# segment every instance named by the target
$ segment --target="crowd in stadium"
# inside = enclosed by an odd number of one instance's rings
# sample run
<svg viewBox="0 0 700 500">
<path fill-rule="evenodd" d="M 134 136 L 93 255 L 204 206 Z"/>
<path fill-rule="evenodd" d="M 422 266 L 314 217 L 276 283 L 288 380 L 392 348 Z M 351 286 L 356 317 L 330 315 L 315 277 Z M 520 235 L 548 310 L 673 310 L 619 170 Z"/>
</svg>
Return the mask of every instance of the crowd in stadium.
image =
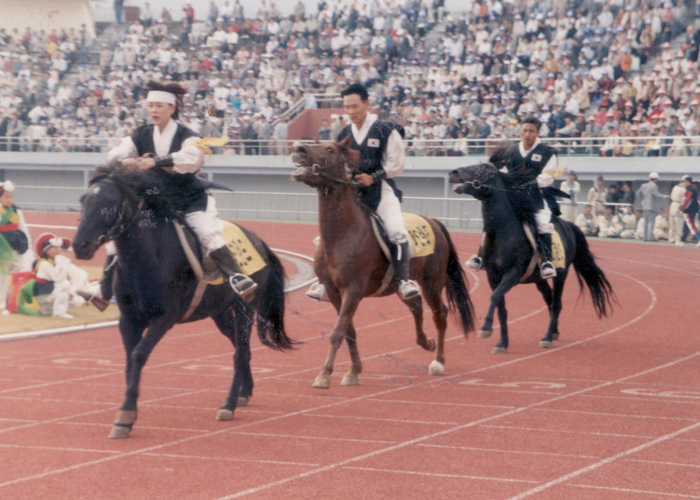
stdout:
<svg viewBox="0 0 700 500">
<path fill-rule="evenodd" d="M 143 86 L 149 79 L 179 81 L 189 89 L 182 120 L 203 135 L 262 142 L 254 147 L 225 148 L 224 153 L 273 154 L 287 151 L 261 141 L 287 139 L 287 124 L 277 119 L 294 103 L 301 100 L 305 109 L 319 106 L 314 94 L 334 95 L 351 81 L 368 84 L 380 113 L 404 124 L 407 139 L 426 139 L 409 143 L 408 153 L 422 155 L 487 153 L 490 138 L 516 137 L 519 120 L 531 114 L 543 120 L 543 138 L 598 138 L 594 143 L 583 141 L 572 147 L 604 156 L 699 155 L 700 147 L 686 137 L 700 135 L 700 90 L 697 66 L 700 36 L 687 21 L 691 14 L 682 0 L 593 2 L 465 0 L 462 12 L 445 13 L 441 0 L 387 0 L 379 2 L 319 2 L 318 12 L 308 12 L 300 0 L 291 15 L 282 15 L 274 4 L 262 0 L 256 12 L 245 12 L 238 1 L 213 0 L 207 12 L 197 12 L 185 2 L 182 22 L 174 22 L 168 10 L 155 13 L 146 2 L 137 21 L 116 25 L 96 46 L 88 31 L 0 31 L 0 149 L 103 152 L 147 118 Z M 425 37 L 438 23 L 446 31 L 433 45 Z M 686 37 L 680 51 L 672 52 L 670 42 L 677 36 Z M 649 60 L 653 67 L 645 73 L 641 66 Z"/>
</svg>

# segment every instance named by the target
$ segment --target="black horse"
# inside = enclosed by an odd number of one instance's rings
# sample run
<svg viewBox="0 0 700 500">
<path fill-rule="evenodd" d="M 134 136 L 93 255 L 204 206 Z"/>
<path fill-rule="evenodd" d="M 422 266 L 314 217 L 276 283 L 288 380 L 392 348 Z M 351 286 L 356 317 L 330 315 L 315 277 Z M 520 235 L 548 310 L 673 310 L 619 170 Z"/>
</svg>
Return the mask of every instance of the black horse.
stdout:
<svg viewBox="0 0 700 500">
<path fill-rule="evenodd" d="M 168 200 L 163 198 L 159 175 L 150 171 L 131 171 L 98 167 L 92 175 L 89 191 L 81 198 L 82 216 L 73 244 L 78 259 L 91 259 L 101 244 L 110 239 L 115 241 L 118 252 L 118 264 L 114 288 L 121 315 L 119 326 L 126 353 L 126 396 L 109 437 L 127 438 L 137 415 L 137 401 L 141 372 L 154 347 L 174 325 L 183 321 L 197 287 L 197 279 L 180 244 L 173 221 L 182 221 L 182 216 L 171 209 Z M 284 272 L 280 261 L 264 242 L 251 232 L 244 230 L 267 265 L 251 276 L 258 284 L 258 292 L 251 303 L 246 303 L 237 296 L 228 284 L 207 287 L 199 305 L 184 323 L 212 317 L 219 329 L 235 345 L 234 375 L 229 394 L 217 414 L 217 420 L 231 420 L 236 406 L 245 405 L 252 394 L 253 382 L 250 367 L 250 332 L 257 316 L 258 336 L 266 346 L 280 350 L 291 348 L 296 343 L 287 336 L 284 326 Z"/>
<path fill-rule="evenodd" d="M 484 227 L 483 250 L 483 263 L 492 292 L 489 310 L 478 338 L 487 338 L 491 336 L 494 310 L 497 306 L 502 338 L 493 349 L 493 353 L 505 353 L 509 343 L 505 294 L 518 283 L 535 283 L 549 308 L 550 322 L 546 335 L 540 341 L 540 347 L 549 348 L 559 336 L 558 321 L 562 305 L 561 298 L 569 267 L 573 263 L 582 293 L 584 281 L 591 294 L 593 306 L 600 319 L 612 311 L 612 302 L 616 300 L 613 290 L 604 273 L 597 265 L 582 232 L 575 224 L 554 217 L 554 225 L 561 237 L 565 253 L 565 267 L 558 270 L 552 288 L 540 275 L 538 267 L 532 270 L 533 246 L 524 229 L 524 214 L 519 213 L 516 193 L 520 180 L 517 175 L 502 173 L 491 162 L 478 165 L 460 168 L 450 173 L 450 181 L 456 194 L 470 194 L 481 201 Z M 530 267 L 530 275 L 526 276 Z"/>
</svg>

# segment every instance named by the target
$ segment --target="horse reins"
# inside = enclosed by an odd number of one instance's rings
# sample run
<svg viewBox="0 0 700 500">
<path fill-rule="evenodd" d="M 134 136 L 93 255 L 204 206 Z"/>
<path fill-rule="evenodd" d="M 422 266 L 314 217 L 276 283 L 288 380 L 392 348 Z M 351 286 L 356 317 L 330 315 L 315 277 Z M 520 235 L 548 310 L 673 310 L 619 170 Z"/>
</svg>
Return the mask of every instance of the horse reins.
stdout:
<svg viewBox="0 0 700 500">
<path fill-rule="evenodd" d="M 140 199 L 138 206 L 136 210 L 130 209 L 130 205 L 127 200 L 128 196 L 125 196 L 118 184 L 109 179 L 105 179 L 100 182 L 109 182 L 115 185 L 122 195 L 122 202 L 118 214 L 118 219 L 106 233 L 98 238 L 97 241 L 98 246 L 100 246 L 106 242 L 119 238 L 132 226 L 137 218 L 137 216 L 144 204 L 143 198 Z M 127 217 L 123 215 L 124 211 L 129 212 Z M 120 223 L 125 220 L 125 223 Z"/>
<path fill-rule="evenodd" d="M 347 162 L 344 162 L 340 157 L 340 153 L 338 153 L 338 159 L 331 164 L 326 164 L 323 166 L 318 165 L 320 164 L 315 163 L 310 167 L 313 175 L 323 177 L 333 182 L 356 186 L 360 185 L 357 181 L 353 180 L 349 180 L 336 178 L 328 175 L 324 173 L 324 169 L 325 170 L 336 167 L 341 164 L 347 168 Z"/>
</svg>

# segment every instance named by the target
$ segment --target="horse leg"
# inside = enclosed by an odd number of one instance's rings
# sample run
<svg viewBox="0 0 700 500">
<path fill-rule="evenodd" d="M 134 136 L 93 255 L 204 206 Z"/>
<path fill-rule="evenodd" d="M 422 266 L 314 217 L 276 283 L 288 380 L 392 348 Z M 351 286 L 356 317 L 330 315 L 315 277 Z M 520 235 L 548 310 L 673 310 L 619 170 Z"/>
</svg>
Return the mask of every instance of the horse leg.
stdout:
<svg viewBox="0 0 700 500">
<path fill-rule="evenodd" d="M 434 351 L 436 347 L 435 340 L 427 338 L 423 330 L 423 314 L 421 297 L 418 296 L 406 302 L 413 316 L 416 329 L 416 342 L 419 346 L 428 351 Z"/>
<path fill-rule="evenodd" d="M 500 326 L 501 334 L 501 339 L 499 343 L 493 348 L 492 353 L 505 353 L 509 343 L 508 332 L 507 318 L 508 316 L 506 306 L 505 297 L 503 297 L 501 301 L 497 307 L 497 312 Z"/>
<path fill-rule="evenodd" d="M 559 339 L 558 320 L 562 307 L 562 301 L 561 301 L 564 285 L 566 278 L 566 272 L 562 272 L 557 274 L 553 281 L 552 303 L 550 307 L 550 323 L 547 334 L 545 336 L 540 342 L 540 347 L 544 348 L 548 348 L 552 347 L 552 341 Z"/>
<path fill-rule="evenodd" d="M 433 320 L 438 332 L 437 348 L 434 359 L 429 366 L 429 375 L 444 375 L 444 370 L 445 358 L 444 351 L 445 335 L 447 324 L 448 308 L 442 301 L 439 293 L 434 296 L 431 294 L 426 298 L 431 308 L 433 315 Z"/>
<path fill-rule="evenodd" d="M 137 414 L 137 401 L 139 394 L 139 387 L 141 372 L 150 354 L 157 344 L 172 326 L 171 322 L 161 322 L 149 325 L 145 334 L 131 350 L 127 363 L 127 387 L 125 399 L 116 417 L 114 426 L 109 434 L 109 438 L 124 438 L 129 437 L 133 424 L 136 420 Z"/>
<path fill-rule="evenodd" d="M 122 314 L 119 321 L 119 326 L 126 357 L 126 362 L 125 375 L 127 388 L 129 385 L 133 365 L 132 358 L 132 354 L 133 350 L 141 340 L 143 332 L 147 325 L 135 318 L 133 318 Z M 126 410 L 122 407 L 118 413 L 115 422 L 115 427 L 110 433 L 109 438 L 115 438 L 128 437 L 131 427 L 136 420 L 137 415 L 135 410 Z M 120 428 L 117 433 L 117 427 Z M 121 429 L 122 425 L 125 429 Z"/>
<path fill-rule="evenodd" d="M 341 384 L 343 386 L 354 386 L 359 384 L 358 377 L 362 370 L 362 365 L 356 341 L 356 332 L 352 323 L 349 326 L 347 333 L 347 341 L 351 362 L 351 368 L 343 377 Z"/>
<path fill-rule="evenodd" d="M 546 280 L 541 280 L 536 282 L 536 286 L 542 295 L 547 305 L 550 316 L 550 323 L 547 331 L 544 337 L 540 341 L 540 347 L 544 348 L 548 348 L 552 346 L 551 341 L 552 343 L 554 331 L 552 330 L 553 324 L 553 312 L 552 308 L 553 304 L 552 289 Z"/>
<path fill-rule="evenodd" d="M 250 361 L 252 358 L 250 347 L 250 339 L 255 317 L 255 312 L 251 305 L 241 302 L 240 307 L 236 309 L 235 313 L 236 327 L 236 351 L 234 359 L 235 374 L 240 378 L 239 392 L 237 394 L 237 406 L 241 407 L 246 406 L 252 396 L 254 383 L 250 365 Z"/>
<path fill-rule="evenodd" d="M 239 351 L 236 327 L 236 322 L 231 308 L 228 308 L 222 313 L 213 318 L 218 328 L 231 342 L 235 350 L 233 361 L 234 369 L 234 373 L 232 383 L 226 399 L 224 403 L 219 409 L 216 416 L 216 420 L 221 420 L 225 421 L 232 420 L 234 412 L 238 404 L 238 394 L 241 386 L 240 361 L 241 355 Z"/>
<path fill-rule="evenodd" d="M 362 297 L 360 292 L 353 291 L 346 291 L 343 295 L 339 308 L 336 304 L 338 300 L 337 295 L 333 294 L 329 296 L 339 311 L 339 316 L 330 337 L 329 350 L 324 364 L 320 373 L 315 380 L 312 387 L 325 389 L 330 388 L 330 376 L 333 371 L 334 360 L 337 350 L 340 346 L 344 338 L 348 334 L 349 329 L 352 324 L 352 318 Z"/>
<path fill-rule="evenodd" d="M 492 353 L 505 353 L 508 347 L 509 342 L 507 328 L 507 314 L 504 297 L 507 292 L 513 287 L 518 284 L 521 274 L 516 267 L 506 273 L 498 285 L 493 291 L 491 295 L 489 310 L 485 319 L 483 331 L 488 327 L 489 335 L 492 330 L 493 318 L 494 312 L 497 307 L 499 308 L 499 321 L 501 325 L 501 339 L 493 348 Z"/>
</svg>

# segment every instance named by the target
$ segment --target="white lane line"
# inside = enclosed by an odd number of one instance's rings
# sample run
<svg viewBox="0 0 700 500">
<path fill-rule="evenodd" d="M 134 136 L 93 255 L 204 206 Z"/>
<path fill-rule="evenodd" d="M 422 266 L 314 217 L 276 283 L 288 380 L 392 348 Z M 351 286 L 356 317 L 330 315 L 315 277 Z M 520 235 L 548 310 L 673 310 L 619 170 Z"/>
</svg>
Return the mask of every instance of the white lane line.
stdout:
<svg viewBox="0 0 700 500">
<path fill-rule="evenodd" d="M 506 366 L 548 355 L 570 347 L 598 339 L 621 330 L 639 321 L 653 310 L 657 301 L 655 291 L 642 282 L 631 276 L 614 271 L 609 271 L 623 276 L 638 283 L 648 290 L 652 299 L 650 304 L 644 312 L 622 325 L 592 337 L 561 347 L 545 351 L 466 372 L 441 378 L 443 382 L 468 375 Z M 194 436 L 125 453 L 116 456 L 88 462 L 57 470 L 31 476 L 28 476 L 4 483 L 0 483 L 0 487 L 62 473 L 110 461 L 117 458 L 121 458 L 180 444 L 201 437 L 209 437 L 228 432 L 232 429 L 225 429 L 202 436 Z M 270 422 L 307 413 L 316 410 L 333 407 L 344 404 L 414 388 L 433 384 L 432 380 L 416 384 L 404 386 L 375 393 L 298 411 L 234 427 L 236 429 Z M 299 477 L 295 476 L 273 484 L 262 485 L 254 490 L 257 491 L 297 479 Z M 52 420 L 57 421 L 101 412 L 105 410 L 98 410 Z M 491 418 L 493 419 L 508 415 L 521 410 L 514 410 Z M 568 396 L 567 395 L 542 402 L 545 403 L 557 400 Z M 316 474 L 327 469 L 323 468 L 306 474 Z M 241 496 L 251 490 L 247 490 L 236 494 Z M 152 400 L 156 401 L 171 398 L 171 396 Z M 331 468 L 346 464 L 332 464 Z M 476 426 L 485 420 L 475 422 Z M 682 360 L 689 359 L 696 355 L 692 355 Z M 388 448 L 384 451 L 390 451 L 394 448 Z M 434 436 L 429 435 L 426 440 Z M 53 421 L 42 422 L 47 424 Z M 406 446 L 414 443 L 408 442 Z M 200 391 L 192 391 L 193 394 Z M 364 455 L 358 458 L 363 459 Z M 676 363 L 672 362 L 669 366 Z M 607 386 L 604 384 L 599 387 Z"/>
<path fill-rule="evenodd" d="M 597 398 L 617 400 L 643 401 L 646 402 L 666 403 L 685 404 L 693 404 L 697 405 L 700 404 L 700 401 L 678 400 L 670 398 L 663 398 L 656 396 L 651 396 L 643 398 L 641 397 L 616 396 L 596 395 L 586 395 L 583 397 L 593 398 Z"/>
<path fill-rule="evenodd" d="M 685 421 L 690 421 L 694 422 L 698 419 L 675 417 L 669 417 L 645 415 L 624 414 L 620 414 L 601 412 L 596 412 L 573 410 L 555 409 L 539 408 L 535 411 L 549 412 L 572 413 L 579 415 L 584 415 L 605 416 L 625 418 L 651 419 Z"/>
<path fill-rule="evenodd" d="M 649 463 L 647 464 L 664 465 L 670 466 L 683 467 L 700 468 L 700 464 L 692 464 L 672 462 L 660 461 L 647 460 L 633 459 L 629 459 L 625 460 L 628 462 Z"/>
<path fill-rule="evenodd" d="M 139 425 L 140 428 L 156 430 L 171 431 L 183 432 L 202 433 L 207 433 L 211 431 L 202 429 L 178 428 L 157 426 Z M 66 425 L 82 427 L 100 427 L 110 429 L 115 425 L 112 423 L 104 423 L 82 422 L 57 422 L 58 425 Z"/>
<path fill-rule="evenodd" d="M 545 432 L 554 433 L 575 434 L 595 436 L 616 437 L 643 439 L 650 439 L 655 436 L 641 435 L 636 435 L 612 433 L 577 431 L 557 429 L 532 428 L 515 426 L 484 425 L 480 427 L 487 428 L 514 430 L 519 430 L 531 432 Z"/>
<path fill-rule="evenodd" d="M 220 461 L 225 461 L 251 463 L 271 464 L 276 465 L 291 465 L 296 466 L 317 467 L 321 464 L 297 462 L 249 459 L 245 459 L 226 457 L 212 457 L 192 455 L 169 454 L 161 453 L 144 453 L 143 456 L 162 457 L 168 458 L 205 460 Z"/>
<path fill-rule="evenodd" d="M 401 474 L 416 476 L 462 479 L 479 480 L 505 482 L 510 482 L 536 484 L 538 481 L 507 478 L 480 476 L 446 474 L 422 472 L 387 469 L 363 467 L 344 466 L 343 469 L 377 472 Z"/>
<path fill-rule="evenodd" d="M 463 450 L 488 452 L 513 454 L 536 455 L 558 457 L 585 459 L 601 459 L 597 456 L 566 454 L 542 452 L 510 450 L 494 449 L 474 447 L 444 445 L 426 444 L 418 444 L 419 447 Z"/>
<path fill-rule="evenodd" d="M 402 400 L 388 399 L 370 398 L 366 401 L 387 403 L 410 404 L 430 405 L 441 406 L 471 407 L 477 408 L 498 409 L 510 409 L 517 408 L 514 406 L 492 405 L 471 404 L 465 403 L 444 403 L 434 402 L 418 401 Z"/>
<path fill-rule="evenodd" d="M 234 429 L 229 432 L 231 434 L 252 436 L 273 437 L 277 438 L 294 439 L 319 440 L 326 441 L 355 442 L 385 444 L 395 444 L 397 441 L 378 440 L 366 439 L 344 438 L 330 437 L 318 436 L 296 435 L 265 433 L 238 431 Z M 243 427 L 241 426 L 236 428 Z"/>
<path fill-rule="evenodd" d="M 378 418 L 361 416 L 343 415 L 332 415 L 324 414 L 308 413 L 303 416 L 306 417 L 334 418 L 343 419 L 362 420 L 384 422 L 407 423 L 429 425 L 458 425 L 458 423 L 454 422 L 426 421 L 398 419 Z"/>
<path fill-rule="evenodd" d="M 648 448 L 664 442 L 691 431 L 700 427 L 700 421 L 694 424 L 658 438 L 605 459 L 548 482 L 537 487 L 512 497 L 507 500 L 522 500 L 522 499 L 538 493 L 554 486 L 560 484 L 609 464 L 623 458 Z"/>
<path fill-rule="evenodd" d="M 109 405 L 111 407 L 119 403 L 115 402 L 102 402 L 98 401 L 78 400 L 72 400 L 54 399 L 41 397 L 13 396 L 0 395 L 0 399 L 30 401 L 34 401 L 38 400 L 44 402 L 60 403 L 79 404 Z M 42 421 L 38 421 L 39 423 Z"/>
<path fill-rule="evenodd" d="M 37 420 L 33 419 L 24 419 L 10 418 L 6 418 L 0 417 L 0 421 L 15 422 L 37 422 Z"/>
<path fill-rule="evenodd" d="M 682 494 L 643 490 L 602 486 L 579 484 L 567 484 L 566 486 L 570 487 L 614 491 L 629 493 L 634 493 L 677 498 L 681 498 L 700 499 L 700 496 L 697 496 Z"/>
<path fill-rule="evenodd" d="M 40 450 L 57 451 L 80 452 L 100 453 L 107 454 L 117 454 L 122 452 L 115 450 L 104 450 L 94 449 L 72 448 L 65 447 L 43 446 L 24 445 L 14 444 L 0 444 L 0 448 L 10 448 L 25 449 Z"/>
<path fill-rule="evenodd" d="M 159 408 L 181 409 L 203 411 L 210 412 L 214 410 L 212 408 L 208 408 L 192 406 L 180 405 L 156 404 L 143 403 L 138 406 L 145 406 Z M 245 408 L 245 413 L 270 414 L 281 415 L 285 413 L 280 411 L 264 410 L 258 410 L 249 408 Z"/>
</svg>

